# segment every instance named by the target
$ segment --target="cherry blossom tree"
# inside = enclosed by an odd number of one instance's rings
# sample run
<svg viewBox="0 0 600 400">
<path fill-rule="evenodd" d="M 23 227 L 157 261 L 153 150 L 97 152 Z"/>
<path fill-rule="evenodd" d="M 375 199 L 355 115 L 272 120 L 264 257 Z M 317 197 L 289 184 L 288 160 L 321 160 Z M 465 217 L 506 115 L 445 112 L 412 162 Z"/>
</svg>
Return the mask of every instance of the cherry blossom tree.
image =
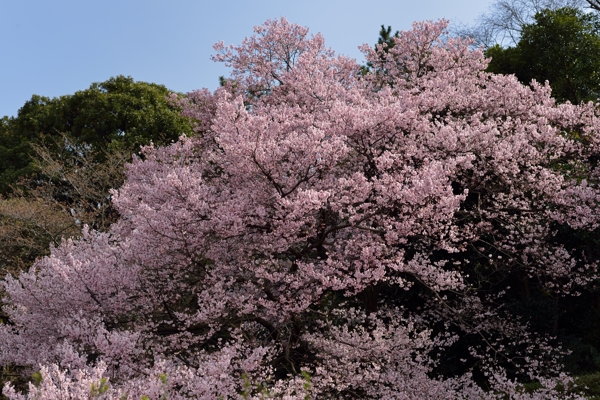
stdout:
<svg viewBox="0 0 600 400">
<path fill-rule="evenodd" d="M 216 45 L 215 59 L 232 68 L 231 80 L 213 94 L 205 90 L 191 94 L 183 105 L 185 115 L 197 117 L 196 136 L 183 138 L 168 147 L 149 147 L 128 166 L 126 183 L 114 195 L 114 206 L 122 217 L 107 233 L 85 230 L 82 239 L 65 241 L 25 273 L 5 281 L 5 323 L 0 326 L 0 363 L 28 366 L 38 379 L 24 396 L 8 385 L 4 390 L 11 399 L 95 396 L 101 398 L 297 398 L 549 398 L 568 397 L 569 378 L 560 369 L 561 352 L 550 337 L 533 330 L 526 319 L 512 312 L 503 301 L 517 279 L 559 296 L 573 296 L 598 278 L 596 261 L 562 243 L 558 228 L 592 232 L 599 226 L 598 149 L 600 122 L 594 104 L 554 104 L 548 85 L 523 86 L 513 77 L 484 73 L 488 60 L 465 39 L 442 39 L 447 21 L 418 23 L 397 37 L 393 49 L 362 47 L 374 71 L 363 76 L 356 61 L 337 55 L 325 46 L 323 38 L 283 19 L 266 22 L 239 46 Z M 522 390 L 521 382 L 537 381 L 543 387 L 532 394 Z"/>
</svg>

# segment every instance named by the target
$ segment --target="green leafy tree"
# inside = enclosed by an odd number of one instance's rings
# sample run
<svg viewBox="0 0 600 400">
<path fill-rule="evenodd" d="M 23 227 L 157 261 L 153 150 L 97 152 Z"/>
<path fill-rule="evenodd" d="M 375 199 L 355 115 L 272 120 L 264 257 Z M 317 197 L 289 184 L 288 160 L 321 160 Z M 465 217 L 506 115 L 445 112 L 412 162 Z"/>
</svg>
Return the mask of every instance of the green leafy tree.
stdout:
<svg viewBox="0 0 600 400">
<path fill-rule="evenodd" d="M 10 125 L 15 120 L 5 117 L 0 120 L 0 193 L 6 194 L 9 189 L 9 185 L 17 181 L 19 177 L 33 173 L 34 169 L 30 157 L 32 150 L 28 139 L 12 133 Z"/>
<path fill-rule="evenodd" d="M 581 10 L 567 7 L 555 10 L 545 10 L 535 15 L 534 22 L 523 27 L 521 38 L 515 47 L 502 48 L 499 44 L 490 48 L 485 52 L 492 60 L 488 68 L 489 72 L 508 74 L 515 74 L 521 82 L 528 83 L 534 79 L 540 82 L 548 80 L 553 90 L 553 96 L 559 101 L 577 103 L 584 101 L 596 101 L 600 94 L 600 18 L 595 14 L 585 13 Z"/>
<path fill-rule="evenodd" d="M 545 10 L 556 10 L 565 7 L 569 7 L 577 9 L 592 8 L 591 2 L 598 0 L 568 0 L 492 0 L 487 11 L 477 17 L 473 26 L 458 25 L 453 28 L 454 33 L 460 36 L 473 38 L 476 46 L 482 46 L 486 49 L 500 43 L 505 46 L 516 45 L 521 37 L 524 26 L 533 23 L 535 15 Z"/>
<path fill-rule="evenodd" d="M 10 186 L 16 183 L 18 179 L 32 174 L 37 169 L 33 160 L 34 151 L 31 145 L 43 145 L 49 147 L 58 153 L 72 150 L 61 137 L 67 136 L 70 142 L 87 145 L 94 153 L 97 160 L 103 161 L 107 149 L 136 149 L 140 146 L 152 142 L 161 144 L 175 141 L 182 134 L 190 134 L 192 130 L 188 120 L 180 115 L 180 111 L 166 100 L 171 91 L 161 85 L 143 82 L 135 82 L 131 77 L 117 76 L 104 82 L 92 84 L 88 89 L 56 98 L 51 98 L 35 95 L 19 110 L 17 117 L 11 118 L 4 117 L 0 124 L 0 194 L 10 193 Z"/>
<path fill-rule="evenodd" d="M 399 31 L 396 31 L 393 35 L 391 26 L 385 27 L 385 25 L 381 25 L 381 29 L 380 30 L 376 48 L 381 45 L 384 53 L 387 54 L 395 45 L 394 39 L 399 36 Z M 361 74 L 364 75 L 368 74 L 370 71 L 377 70 L 381 69 L 380 65 L 376 66 L 373 62 L 369 62 L 365 65 L 361 66 Z M 383 56 L 382 56 L 379 64 L 383 64 L 385 61 Z"/>
<path fill-rule="evenodd" d="M 385 45 L 388 50 L 394 47 L 396 42 L 393 40 L 399 36 L 399 31 L 397 31 L 392 35 L 391 25 L 386 28 L 383 24 L 381 27 L 378 40 L 378 45 L 386 44 Z"/>
</svg>

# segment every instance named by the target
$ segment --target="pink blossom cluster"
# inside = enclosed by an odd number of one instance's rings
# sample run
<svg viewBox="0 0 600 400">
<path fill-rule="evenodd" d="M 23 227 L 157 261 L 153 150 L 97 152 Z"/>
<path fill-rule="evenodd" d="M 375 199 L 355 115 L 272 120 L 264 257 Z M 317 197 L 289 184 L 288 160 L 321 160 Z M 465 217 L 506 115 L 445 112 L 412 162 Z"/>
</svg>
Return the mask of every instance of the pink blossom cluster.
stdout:
<svg viewBox="0 0 600 400">
<path fill-rule="evenodd" d="M 162 148 L 147 147 L 128 167 L 126 184 L 114 193 L 114 204 L 122 216 L 107 234 L 86 230 L 79 240 L 68 240 L 17 278 L 7 278 L 4 311 L 10 319 L 0 327 L 0 363 L 22 365 L 39 372 L 40 381 L 23 396 L 7 385 L 4 393 L 12 399 L 101 398 L 341 398 L 406 399 L 555 398 L 570 379 L 560 372 L 560 350 L 500 305 L 509 283 L 495 277 L 526 276 L 558 295 L 569 296 L 598 278 L 597 263 L 557 242 L 555 226 L 592 231 L 600 222 L 597 156 L 600 137 L 600 121 L 594 104 L 554 104 L 548 84 L 521 85 L 515 77 L 484 73 L 488 60 L 465 39 L 443 39 L 447 21 L 418 23 L 398 37 L 393 48 L 362 46 L 372 70 L 364 74 L 355 60 L 339 56 L 325 46 L 323 38 L 283 19 L 266 22 L 239 46 L 216 45 L 216 60 L 232 68 L 231 78 L 217 92 L 198 91 L 183 99 L 173 98 L 196 123 L 197 134 Z M 459 375 L 445 376 L 437 372 L 448 350 L 465 341 L 470 342 Z M 544 388 L 534 393 L 525 393 L 516 379 L 538 380 Z"/>
</svg>

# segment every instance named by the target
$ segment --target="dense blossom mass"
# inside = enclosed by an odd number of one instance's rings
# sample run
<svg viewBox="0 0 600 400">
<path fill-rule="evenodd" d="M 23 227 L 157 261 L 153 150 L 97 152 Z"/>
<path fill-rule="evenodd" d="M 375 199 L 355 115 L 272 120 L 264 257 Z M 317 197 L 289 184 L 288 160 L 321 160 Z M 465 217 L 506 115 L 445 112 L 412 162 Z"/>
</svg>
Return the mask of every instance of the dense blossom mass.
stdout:
<svg viewBox="0 0 600 400">
<path fill-rule="evenodd" d="M 598 277 L 598 261 L 564 244 L 559 232 L 595 231 L 600 220 L 598 177 L 600 121 L 594 104 L 554 104 L 549 86 L 534 82 L 525 87 L 514 77 L 484 73 L 488 61 L 468 40 L 444 37 L 447 22 L 418 23 L 395 39 L 395 47 L 363 47 L 370 71 L 325 47 L 323 38 L 284 20 L 267 21 L 239 46 L 216 45 L 214 59 L 232 68 L 232 75 L 217 92 L 197 91 L 181 104 L 184 115 L 196 118 L 196 136 L 183 138 L 168 147 L 148 147 L 128 167 L 126 183 L 112 197 L 121 218 L 107 234 L 86 230 L 80 240 L 68 240 L 17 278 L 7 278 L 4 310 L 10 319 L 0 327 L 0 362 L 28 367 L 39 378 L 24 396 L 8 386 L 3 391 L 11 398 L 141 398 L 349 398 L 398 399 L 483 398 L 550 398 L 568 396 L 569 378 L 559 370 L 562 354 L 551 338 L 538 333 L 502 303 L 516 281 L 529 281 L 556 296 L 574 296 Z M 521 382 L 538 381 L 541 388 L 532 394 L 522 390 Z"/>
</svg>

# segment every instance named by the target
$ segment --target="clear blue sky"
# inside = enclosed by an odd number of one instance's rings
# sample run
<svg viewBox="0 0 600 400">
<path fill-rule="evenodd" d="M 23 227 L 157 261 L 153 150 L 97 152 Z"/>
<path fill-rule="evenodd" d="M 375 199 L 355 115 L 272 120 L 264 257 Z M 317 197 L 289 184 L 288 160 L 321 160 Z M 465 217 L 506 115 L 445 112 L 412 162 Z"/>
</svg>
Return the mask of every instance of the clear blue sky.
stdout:
<svg viewBox="0 0 600 400">
<path fill-rule="evenodd" d="M 376 42 L 381 24 L 390 25 L 396 30 L 408 29 L 413 21 L 444 18 L 469 24 L 490 5 L 491 0 L 299 0 L 295 1 L 273 0 L 232 0 L 228 1 L 176 0 L 0 0 L 0 115 L 14 116 L 22 105 L 34 94 L 52 97 L 73 93 L 116 75 L 130 76 L 137 80 L 162 84 L 175 91 L 187 92 L 204 87 L 214 90 L 218 85 L 218 75 L 229 75 L 226 68 L 211 61 L 212 45 L 222 40 L 227 44 L 240 44 L 243 38 L 252 34 L 252 28 L 266 20 L 284 16 L 292 22 L 307 26 L 313 33 L 322 32 L 328 46 L 340 53 L 362 60 L 357 45 Z"/>
</svg>

